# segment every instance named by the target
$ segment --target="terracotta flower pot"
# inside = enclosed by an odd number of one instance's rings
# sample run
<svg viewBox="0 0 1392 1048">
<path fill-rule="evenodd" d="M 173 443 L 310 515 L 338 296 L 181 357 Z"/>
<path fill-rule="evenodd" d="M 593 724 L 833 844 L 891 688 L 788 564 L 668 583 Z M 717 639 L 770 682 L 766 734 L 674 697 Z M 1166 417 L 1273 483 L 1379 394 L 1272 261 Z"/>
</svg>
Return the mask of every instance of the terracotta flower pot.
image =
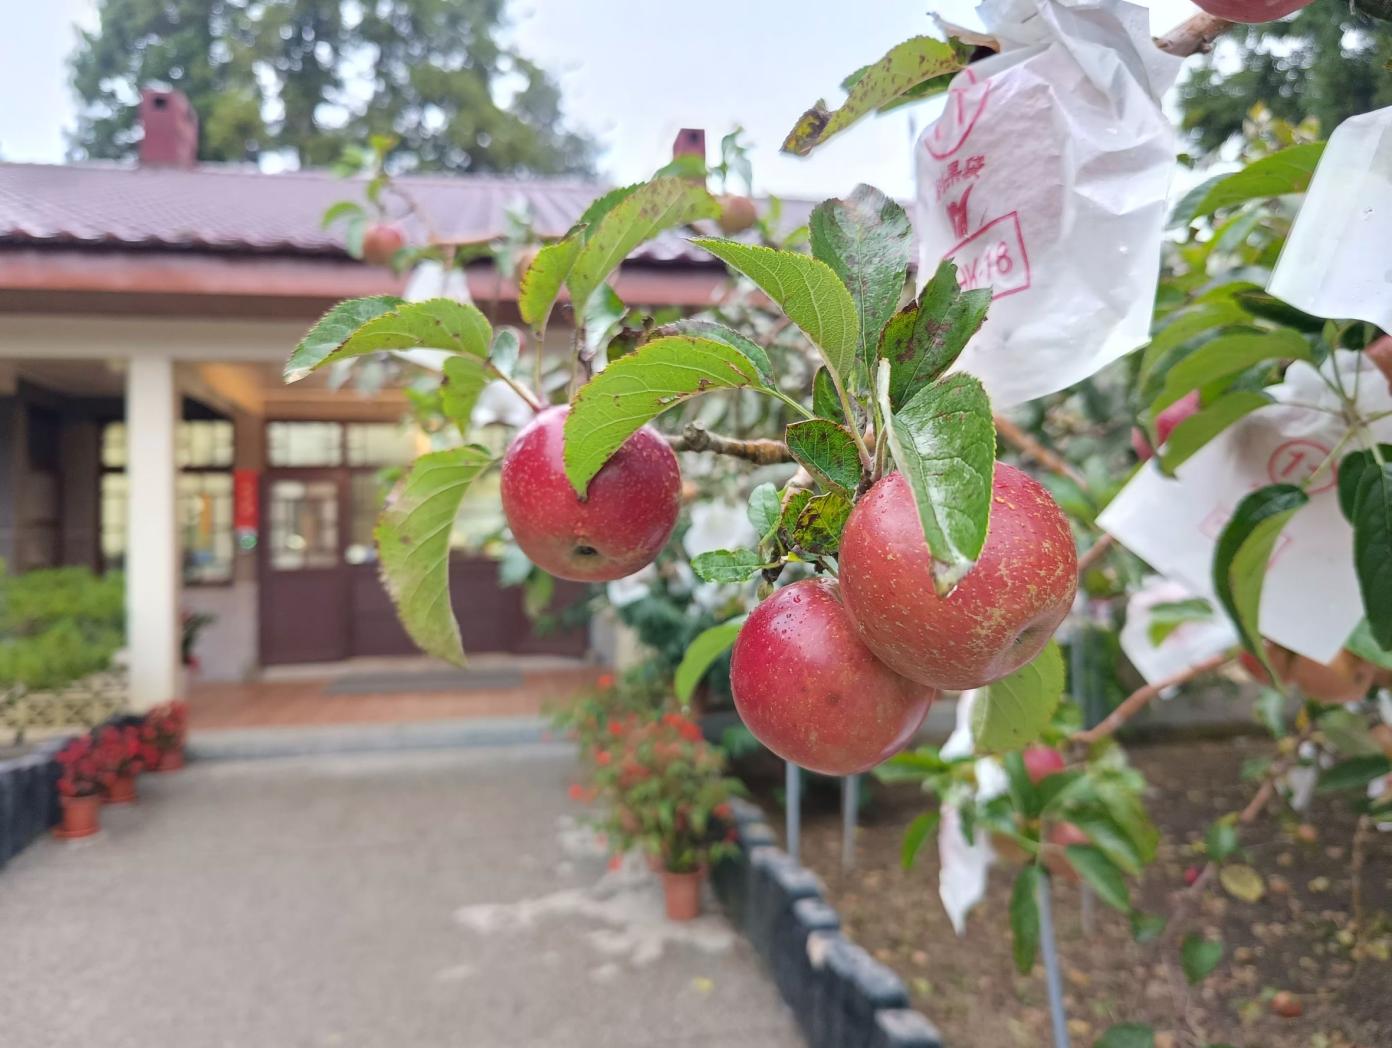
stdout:
<svg viewBox="0 0 1392 1048">
<path fill-rule="evenodd" d="M 665 897 L 667 919 L 674 921 L 686 921 L 694 919 L 699 915 L 701 907 L 701 889 L 704 871 L 682 872 L 675 872 L 664 870 L 662 875 Z"/>
<path fill-rule="evenodd" d="M 75 839 L 90 836 L 100 832 L 100 811 L 103 803 L 101 796 L 93 794 L 88 796 L 60 797 L 62 813 L 62 822 L 54 831 L 56 836 L 62 839 Z"/>
<path fill-rule="evenodd" d="M 107 790 L 106 797 L 106 804 L 130 804 L 137 800 L 135 775 L 128 775 L 115 776 Z"/>
<path fill-rule="evenodd" d="M 154 770 L 161 773 L 172 772 L 184 768 L 185 760 L 183 748 L 162 751 L 158 764 Z"/>
</svg>

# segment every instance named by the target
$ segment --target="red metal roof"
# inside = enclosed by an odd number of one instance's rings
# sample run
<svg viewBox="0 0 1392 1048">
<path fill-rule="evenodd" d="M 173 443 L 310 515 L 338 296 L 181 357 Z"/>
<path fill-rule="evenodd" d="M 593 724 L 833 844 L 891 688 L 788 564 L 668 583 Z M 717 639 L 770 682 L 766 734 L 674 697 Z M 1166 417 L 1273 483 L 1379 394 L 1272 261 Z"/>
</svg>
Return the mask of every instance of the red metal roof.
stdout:
<svg viewBox="0 0 1392 1048">
<path fill-rule="evenodd" d="M 0 164 L 0 244 L 121 247 L 342 256 L 342 228 L 322 229 L 319 221 L 327 206 L 341 199 L 363 200 L 363 184 L 319 170 L 271 174 L 239 165 L 205 165 L 191 169 L 91 163 L 67 165 Z M 523 205 L 530 209 L 534 229 L 545 238 L 562 235 L 606 185 L 578 180 L 528 179 L 481 176 L 411 176 L 400 179 L 401 186 L 428 216 L 438 236 L 457 241 L 483 241 L 505 234 L 507 209 Z M 709 263 L 715 261 L 674 232 L 653 241 L 632 257 L 648 262 Z M 790 228 L 805 221 L 812 202 L 784 201 L 783 222 Z M 404 215 L 400 220 L 414 241 L 427 240 L 426 229 L 415 216 Z M 407 206 L 393 199 L 388 210 L 401 216 Z"/>
</svg>

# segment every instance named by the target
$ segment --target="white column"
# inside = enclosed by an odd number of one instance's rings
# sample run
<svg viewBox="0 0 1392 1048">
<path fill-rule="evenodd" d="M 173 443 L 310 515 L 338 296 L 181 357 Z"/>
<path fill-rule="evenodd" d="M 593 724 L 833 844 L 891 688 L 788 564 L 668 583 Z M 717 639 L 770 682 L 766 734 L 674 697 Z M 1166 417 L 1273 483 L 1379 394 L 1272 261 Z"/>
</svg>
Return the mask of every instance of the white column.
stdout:
<svg viewBox="0 0 1392 1048">
<path fill-rule="evenodd" d="M 126 406 L 128 507 L 127 514 L 126 599 L 131 709 L 139 712 L 180 696 L 182 681 L 179 636 L 180 557 L 176 519 L 176 480 L 175 439 L 179 412 L 172 359 L 138 356 L 128 361 Z"/>
</svg>

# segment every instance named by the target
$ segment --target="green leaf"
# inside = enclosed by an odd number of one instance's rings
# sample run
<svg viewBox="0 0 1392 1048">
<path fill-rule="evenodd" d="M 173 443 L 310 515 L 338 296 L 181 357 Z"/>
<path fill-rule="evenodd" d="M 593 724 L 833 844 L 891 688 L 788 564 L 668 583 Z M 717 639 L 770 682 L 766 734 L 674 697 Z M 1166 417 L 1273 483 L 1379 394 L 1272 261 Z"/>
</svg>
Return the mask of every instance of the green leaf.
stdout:
<svg viewBox="0 0 1392 1048">
<path fill-rule="evenodd" d="M 1236 627 L 1245 646 L 1267 669 L 1274 681 L 1278 676 L 1270 666 L 1259 628 L 1260 601 L 1267 566 L 1280 533 L 1294 513 L 1310 500 L 1299 487 L 1281 484 L 1261 488 L 1243 497 L 1219 536 L 1214 552 L 1213 575 L 1215 593 Z"/>
<path fill-rule="evenodd" d="M 809 221 L 812 254 L 832 269 L 851 293 L 858 318 L 859 355 L 868 373 L 872 371 L 880 332 L 897 308 L 904 289 L 912 251 L 910 220 L 901 206 L 874 187 L 859 184 L 846 200 L 834 199 L 824 201 L 812 211 Z"/>
<path fill-rule="evenodd" d="M 901 868 L 906 871 L 911 869 L 921 847 L 935 829 L 940 819 L 940 810 L 934 809 L 919 815 L 910 823 L 905 832 L 901 847 Z"/>
<path fill-rule="evenodd" d="M 1240 844 L 1235 824 L 1235 816 L 1230 815 L 1217 820 L 1209 826 L 1205 839 L 1205 850 L 1209 858 L 1220 863 L 1228 859 L 1238 851 Z"/>
<path fill-rule="evenodd" d="M 716 659 L 733 645 L 742 627 L 742 622 L 727 622 L 709 628 L 700 633 L 690 642 L 675 672 L 674 687 L 677 698 L 683 702 L 689 701 L 696 688 Z"/>
<path fill-rule="evenodd" d="M 1143 1024 L 1128 1023 L 1111 1026 L 1096 1043 L 1093 1048 L 1155 1048 L 1155 1036 L 1152 1028 Z"/>
<path fill-rule="evenodd" d="M 668 336 L 651 341 L 613 363 L 579 389 L 564 426 L 564 459 L 567 475 L 577 493 L 583 496 L 591 479 L 620 446 L 643 425 L 671 407 L 711 390 L 746 387 L 763 390 L 758 371 L 746 356 L 723 342 L 687 336 Z"/>
<path fill-rule="evenodd" d="M 487 358 L 493 331 L 484 315 L 473 305 L 442 297 L 414 303 L 380 298 L 355 300 L 340 305 L 317 324 L 297 347 L 284 369 L 285 382 L 295 382 L 326 364 L 374 352 L 425 348 L 442 350 Z M 345 307 L 361 303 L 357 311 L 339 314 Z M 347 329 L 352 316 L 358 317 L 356 325 Z M 378 308 L 386 302 L 387 309 Z"/>
<path fill-rule="evenodd" d="M 998 752 L 1019 749 L 1038 738 L 1049 724 L 1062 696 L 1065 674 L 1061 652 L 1056 642 L 1051 639 L 1038 656 L 1021 668 L 988 686 L 984 695 L 979 695 L 971 710 L 971 727 L 977 752 Z"/>
<path fill-rule="evenodd" d="M 1270 321 L 1306 334 L 1320 334 L 1326 320 L 1306 313 L 1257 287 L 1233 293 L 1233 300 L 1254 316 Z M 1261 216 L 1262 212 L 1254 211 L 1253 216 Z"/>
<path fill-rule="evenodd" d="M 1196 984 L 1204 979 L 1215 969 L 1222 959 L 1224 949 L 1222 941 L 1207 939 L 1195 933 L 1191 933 L 1183 941 L 1181 948 L 1181 964 L 1187 980 L 1192 984 Z"/>
<path fill-rule="evenodd" d="M 1195 204 L 1186 224 L 1221 209 L 1253 200 L 1306 192 L 1325 146 L 1323 142 L 1296 145 L 1253 161 L 1242 170 L 1217 180 Z"/>
<path fill-rule="evenodd" d="M 943 260 L 915 303 L 896 314 L 884 330 L 877 354 L 890 362 L 890 402 L 892 408 L 897 408 L 949 369 L 984 321 L 992 296 L 989 288 L 963 292 L 958 285 L 955 264 L 949 260 Z"/>
<path fill-rule="evenodd" d="M 1022 974 L 1029 974 L 1038 955 L 1040 943 L 1040 916 L 1038 898 L 1043 874 L 1038 866 L 1031 864 L 1022 867 L 1016 877 L 1009 904 L 1009 916 L 1012 933 L 1012 951 L 1017 970 Z"/>
<path fill-rule="evenodd" d="M 771 483 L 762 483 L 751 490 L 748 506 L 748 519 L 758 535 L 761 542 L 769 538 L 778 526 L 782 511 L 782 504 L 776 487 Z"/>
<path fill-rule="evenodd" d="M 861 117 L 887 104 L 925 82 L 947 77 L 964 68 L 973 48 L 956 40 L 945 42 L 921 35 L 897 45 L 878 61 L 858 71 L 842 106 L 834 111 L 828 111 L 824 102 L 819 102 L 799 119 L 781 147 L 784 151 L 805 157 L 815 147 L 851 125 Z"/>
<path fill-rule="evenodd" d="M 1219 379 L 1234 375 L 1262 361 L 1293 359 L 1312 361 L 1313 353 L 1309 342 L 1302 335 L 1287 329 L 1261 333 L 1235 333 L 1216 337 L 1173 366 L 1166 374 L 1161 393 L 1151 406 L 1151 414 L 1157 414 L 1187 394 Z"/>
<path fill-rule="evenodd" d="M 470 445 L 428 454 L 417 459 L 400 488 L 385 509 L 375 531 L 384 582 L 406 631 L 424 652 L 462 666 L 464 654 L 449 595 L 449 549 L 452 527 L 467 489 L 492 463 L 491 453 L 483 447 Z"/>
<path fill-rule="evenodd" d="M 1092 843 L 1100 849 L 1115 865 L 1128 874 L 1136 875 L 1140 873 L 1145 859 L 1129 836 L 1118 827 L 1109 814 L 1098 810 L 1081 810 L 1069 814 L 1067 819 L 1084 832 Z"/>
<path fill-rule="evenodd" d="M 1130 920 L 1133 939 L 1139 944 L 1144 944 L 1155 941 L 1163 932 L 1167 924 L 1167 919 L 1163 916 L 1134 910 Z"/>
<path fill-rule="evenodd" d="M 1344 645 L 1352 653 L 1383 669 L 1392 669 L 1392 649 L 1385 648 L 1378 644 L 1372 636 L 1371 630 L 1366 619 L 1361 620 Z"/>
<path fill-rule="evenodd" d="M 443 413 L 454 422 L 460 433 L 467 438 L 472 428 L 471 419 L 472 412 L 483 389 L 489 380 L 482 363 L 477 358 L 466 356 L 453 356 L 446 359 L 443 367 L 444 381 L 441 391 Z"/>
<path fill-rule="evenodd" d="M 521 278 L 518 293 L 518 310 L 523 320 L 536 332 L 543 332 L 556 299 L 583 245 L 579 231 L 573 231 L 561 239 L 543 246 Z"/>
<path fill-rule="evenodd" d="M 593 200 L 587 207 L 576 222 L 576 229 L 583 240 L 589 240 L 599 221 L 619 203 L 634 193 L 645 184 L 640 182 L 614 188 Z"/>
<path fill-rule="evenodd" d="M 829 371 L 824 367 L 818 369 L 814 377 L 813 388 L 813 412 L 817 417 L 845 424 L 845 415 Z"/>
<path fill-rule="evenodd" d="M 335 222 L 346 217 L 361 216 L 364 212 L 363 207 L 355 201 L 347 200 L 341 200 L 327 208 L 321 218 L 321 227 L 326 229 Z"/>
<path fill-rule="evenodd" d="M 692 571 L 702 581 L 721 584 L 741 583 L 753 577 L 767 565 L 757 551 L 744 549 L 711 551 L 697 555 L 691 562 Z"/>
<path fill-rule="evenodd" d="M 824 418 L 790 424 L 786 429 L 785 438 L 790 453 L 822 486 L 839 489 L 848 493 L 856 491 L 861 479 L 861 464 L 853 435 L 843 427 Z"/>
<path fill-rule="evenodd" d="M 703 218 L 715 218 L 720 206 L 701 183 L 682 178 L 663 177 L 641 184 L 619 200 L 589 225 L 583 245 L 570 268 L 566 281 L 575 310 L 581 313 L 594 292 L 634 248 L 664 230 Z"/>
<path fill-rule="evenodd" d="M 941 596 L 947 594 L 975 563 L 984 544 L 989 521 L 996 442 L 994 424 L 989 401 L 979 381 L 973 376 L 955 373 L 923 388 L 892 416 L 887 435 L 895 461 L 913 491 L 926 542 L 934 558 L 934 584 Z"/>
<path fill-rule="evenodd" d="M 1370 450 L 1363 449 L 1350 452 L 1344 457 L 1337 470 L 1338 499 L 1341 511 L 1346 520 L 1353 523 L 1357 513 L 1357 500 L 1365 472 L 1374 471 L 1378 468 L 1376 460 Z M 1378 447 L 1385 461 L 1392 459 L 1392 445 L 1383 444 Z"/>
<path fill-rule="evenodd" d="M 1121 872 L 1100 849 L 1089 845 L 1070 845 L 1065 848 L 1065 854 L 1070 864 L 1085 881 L 1092 886 L 1101 900 L 1124 914 L 1130 910 L 1129 892 Z"/>
<path fill-rule="evenodd" d="M 1171 351 L 1200 336 L 1217 329 L 1249 324 L 1252 319 L 1245 310 L 1231 300 L 1197 304 L 1172 315 L 1161 329 L 1156 332 L 1142 354 L 1138 383 L 1144 384 L 1149 378 L 1152 371 Z"/>
<path fill-rule="evenodd" d="M 1354 560 L 1366 618 L 1373 639 L 1382 647 L 1392 647 L 1392 462 L 1362 470 L 1355 499 L 1355 511 L 1353 520 Z"/>
<path fill-rule="evenodd" d="M 613 289 L 606 284 L 597 289 L 587 302 L 582 322 L 584 334 L 584 351 L 586 359 L 604 361 L 603 354 L 612 338 L 622 327 L 622 321 L 628 312 L 628 308 Z"/>
<path fill-rule="evenodd" d="M 1160 646 L 1180 626 L 1189 622 L 1206 621 L 1212 618 L 1214 610 L 1207 600 L 1202 598 L 1191 598 L 1186 600 L 1157 603 L 1148 610 L 1147 635 L 1151 645 Z"/>
<path fill-rule="evenodd" d="M 772 366 L 766 351 L 762 346 L 729 327 L 712 321 L 699 319 L 684 319 L 660 327 L 653 334 L 657 337 L 675 334 L 692 336 L 722 342 L 745 355 L 757 368 L 766 385 L 772 385 L 774 380 Z"/>
<path fill-rule="evenodd" d="M 1003 755 L 1001 763 L 1006 774 L 1010 797 L 1018 811 L 1027 818 L 1035 818 L 1041 813 L 1044 798 L 1042 792 L 1031 780 L 1023 761 L 1022 753 L 1018 750 L 1011 750 Z"/>
<path fill-rule="evenodd" d="M 1268 394 L 1254 391 L 1238 391 L 1226 394 L 1178 424 L 1170 434 L 1161 455 L 1161 461 L 1166 471 L 1171 472 L 1240 418 L 1274 402 Z"/>
<path fill-rule="evenodd" d="M 530 621 L 536 621 L 550 606 L 555 590 L 555 578 L 545 571 L 537 570 L 529 574 L 523 585 L 523 601 L 524 613 Z"/>
<path fill-rule="evenodd" d="M 1316 787 L 1318 792 L 1334 792 L 1365 787 L 1367 783 L 1381 776 L 1392 772 L 1392 761 L 1384 754 L 1368 754 L 1342 761 L 1321 772 Z"/>
<path fill-rule="evenodd" d="M 698 237 L 691 240 L 749 278 L 776 302 L 792 322 L 807 335 L 819 349 L 828 367 L 843 380 L 853 372 L 859 338 L 857 308 L 851 295 L 833 270 L 822 261 L 802 254 L 716 238 Z"/>
<path fill-rule="evenodd" d="M 286 365 L 284 377 L 287 382 L 294 381 L 307 375 L 354 334 L 365 323 L 394 309 L 403 303 L 402 299 L 392 296 L 374 296 L 347 300 L 339 303 L 314 325 L 297 346 Z"/>
<path fill-rule="evenodd" d="M 794 521 L 787 534 L 788 544 L 796 550 L 813 555 L 834 555 L 839 548 L 841 535 L 853 507 L 851 501 L 843 494 L 833 491 L 801 501 Z"/>
<path fill-rule="evenodd" d="M 516 330 L 507 326 L 495 329 L 489 353 L 489 362 L 502 374 L 512 378 L 521 349 L 520 339 Z"/>
<path fill-rule="evenodd" d="M 1219 873 L 1220 884 L 1232 896 L 1248 903 L 1258 903 L 1265 893 L 1265 884 L 1260 874 L 1250 866 L 1243 864 L 1230 864 L 1222 867 Z"/>
</svg>

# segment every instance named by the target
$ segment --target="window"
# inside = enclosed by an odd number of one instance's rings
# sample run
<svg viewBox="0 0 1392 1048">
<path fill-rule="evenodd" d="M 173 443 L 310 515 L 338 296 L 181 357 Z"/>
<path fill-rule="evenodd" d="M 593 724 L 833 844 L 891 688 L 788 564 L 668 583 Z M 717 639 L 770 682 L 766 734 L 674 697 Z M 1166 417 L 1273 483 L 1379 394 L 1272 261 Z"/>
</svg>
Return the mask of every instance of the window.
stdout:
<svg viewBox="0 0 1392 1048">
<path fill-rule="evenodd" d="M 342 441 L 342 424 L 335 422 L 272 421 L 267 424 L 267 464 L 272 467 L 328 467 L 341 465 L 343 460 Z"/>
<path fill-rule="evenodd" d="M 220 418 L 181 421 L 176 438 L 176 462 L 180 469 L 176 490 L 177 525 L 182 546 L 184 582 L 191 584 L 228 582 L 232 579 L 234 558 L 232 507 L 233 423 Z M 108 569 L 123 569 L 127 546 L 128 481 L 125 472 L 128 459 L 126 423 L 113 421 L 104 427 L 101 435 L 100 527 L 103 562 Z"/>
</svg>

